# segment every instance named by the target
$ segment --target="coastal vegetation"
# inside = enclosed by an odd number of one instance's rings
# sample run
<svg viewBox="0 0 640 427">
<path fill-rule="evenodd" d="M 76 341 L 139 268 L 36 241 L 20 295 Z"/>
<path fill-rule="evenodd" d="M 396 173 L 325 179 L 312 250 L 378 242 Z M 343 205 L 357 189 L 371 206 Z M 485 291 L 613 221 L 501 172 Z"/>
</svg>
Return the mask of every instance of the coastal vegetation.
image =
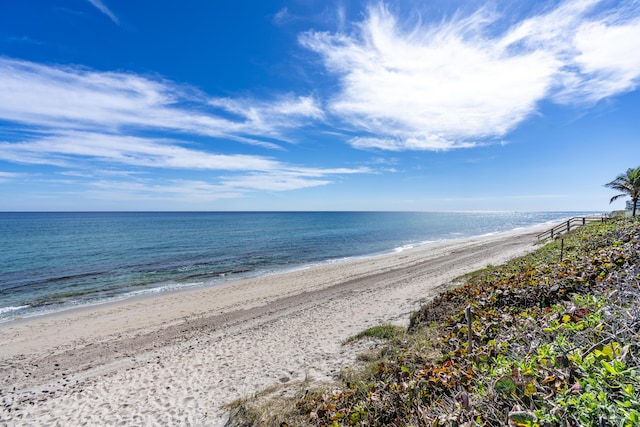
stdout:
<svg viewBox="0 0 640 427">
<path fill-rule="evenodd" d="M 625 173 L 621 174 L 612 181 L 604 185 L 621 193 L 616 195 L 610 199 L 610 203 L 622 197 L 631 196 L 632 212 L 632 216 L 635 217 L 638 203 L 640 196 L 640 167 L 636 168 L 629 168 Z"/>
<path fill-rule="evenodd" d="M 541 247 L 533 253 L 500 266 L 492 266 L 462 278 L 463 284 L 441 294 L 414 313 L 406 330 L 386 324 L 366 331 L 351 339 L 376 339 L 383 343 L 367 356 L 363 368 L 346 370 L 338 383 L 323 387 L 303 382 L 294 396 L 243 400 L 234 406 L 228 426 L 521 426 L 640 426 L 640 249 L 640 221 L 634 218 L 613 220 L 583 227 Z"/>
</svg>

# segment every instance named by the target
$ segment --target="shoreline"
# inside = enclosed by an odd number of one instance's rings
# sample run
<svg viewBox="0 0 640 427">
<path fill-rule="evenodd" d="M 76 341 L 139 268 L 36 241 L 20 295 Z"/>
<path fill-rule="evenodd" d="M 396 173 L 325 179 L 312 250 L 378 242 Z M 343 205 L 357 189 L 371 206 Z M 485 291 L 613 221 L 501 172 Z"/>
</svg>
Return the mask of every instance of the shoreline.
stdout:
<svg viewBox="0 0 640 427">
<path fill-rule="evenodd" d="M 535 234 L 548 228 L 549 223 L 496 234 L 438 242 L 389 254 L 317 266 L 213 286 L 149 295 L 8 322 L 0 324 L 0 362 L 2 401 L 0 420 L 16 425 L 76 424 L 81 420 L 106 424 L 190 424 L 224 425 L 224 404 L 273 385 L 312 378 L 317 381 L 330 380 L 344 367 L 354 362 L 359 348 L 341 345 L 342 341 L 368 327 L 383 323 L 407 324 L 410 312 L 455 278 L 490 264 L 496 265 L 534 250 Z"/>
<path fill-rule="evenodd" d="M 203 289 L 224 286 L 249 280 L 257 280 L 275 275 L 287 274 L 301 270 L 308 270 L 327 265 L 331 265 L 363 261 L 380 257 L 397 254 L 407 251 L 416 250 L 433 245 L 452 243 L 462 240 L 487 237 L 507 233 L 517 232 L 535 227 L 551 226 L 562 222 L 565 220 L 557 220 L 524 227 L 518 227 L 505 231 L 491 232 L 473 236 L 446 238 L 438 240 L 423 241 L 395 247 L 378 252 L 339 258 L 328 259 L 309 263 L 303 263 L 288 267 L 282 267 L 269 271 L 256 271 L 248 274 L 226 279 L 213 277 L 206 279 L 201 283 L 184 284 L 172 283 L 139 291 L 126 292 L 116 296 L 73 304 L 65 304 L 57 308 L 37 310 L 41 307 L 35 307 L 32 312 L 4 318 L 0 317 L 0 328 L 8 324 L 19 323 L 33 319 L 44 318 L 60 314 L 128 301 L 150 298 L 182 292 L 188 292 Z M 19 309 L 32 307 L 22 305 Z M 5 312 L 10 313 L 14 310 Z"/>
</svg>

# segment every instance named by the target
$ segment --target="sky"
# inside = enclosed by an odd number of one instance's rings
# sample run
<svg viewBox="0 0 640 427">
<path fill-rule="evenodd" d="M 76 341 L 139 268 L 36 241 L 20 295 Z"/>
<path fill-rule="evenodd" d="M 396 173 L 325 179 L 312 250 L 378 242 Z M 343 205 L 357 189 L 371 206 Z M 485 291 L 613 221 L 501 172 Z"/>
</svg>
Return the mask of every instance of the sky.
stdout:
<svg viewBox="0 0 640 427">
<path fill-rule="evenodd" d="M 640 167 L 640 1 L 570 0 L 565 1 L 407 0 L 398 1 L 296 0 L 22 0 L 0 2 L 0 211 L 134 211 L 138 210 L 203 211 L 260 210 L 506 211 L 608 211 L 624 208 L 625 198 L 609 204 L 616 192 L 603 186 L 630 167 Z"/>
</svg>

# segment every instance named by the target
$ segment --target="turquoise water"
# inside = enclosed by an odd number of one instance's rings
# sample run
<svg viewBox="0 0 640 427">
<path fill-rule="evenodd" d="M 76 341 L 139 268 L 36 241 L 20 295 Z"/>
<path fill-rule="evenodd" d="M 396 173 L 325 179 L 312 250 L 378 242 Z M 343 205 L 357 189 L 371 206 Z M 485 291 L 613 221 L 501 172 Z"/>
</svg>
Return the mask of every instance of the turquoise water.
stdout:
<svg viewBox="0 0 640 427">
<path fill-rule="evenodd" d="M 215 212 L 209 213 L 191 212 L 109 213 L 0 213 L 0 321 L 145 293 L 190 286 L 210 286 L 242 278 L 259 276 L 309 265 L 389 252 L 430 242 L 500 232 L 584 214 L 578 212 L 482 213 L 316 212 Z"/>
</svg>

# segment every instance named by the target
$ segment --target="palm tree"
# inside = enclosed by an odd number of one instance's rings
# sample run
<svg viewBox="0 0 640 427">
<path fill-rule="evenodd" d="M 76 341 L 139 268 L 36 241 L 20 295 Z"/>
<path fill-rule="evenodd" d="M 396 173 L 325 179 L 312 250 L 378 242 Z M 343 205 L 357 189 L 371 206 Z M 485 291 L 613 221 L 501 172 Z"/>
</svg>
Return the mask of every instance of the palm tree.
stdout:
<svg viewBox="0 0 640 427">
<path fill-rule="evenodd" d="M 631 216 L 636 217 L 636 206 L 640 197 L 640 167 L 636 168 L 630 168 L 625 173 L 620 175 L 613 180 L 605 185 L 605 186 L 621 192 L 623 192 L 611 198 L 610 203 L 621 197 L 630 196 L 632 200 L 633 211 Z"/>
</svg>

